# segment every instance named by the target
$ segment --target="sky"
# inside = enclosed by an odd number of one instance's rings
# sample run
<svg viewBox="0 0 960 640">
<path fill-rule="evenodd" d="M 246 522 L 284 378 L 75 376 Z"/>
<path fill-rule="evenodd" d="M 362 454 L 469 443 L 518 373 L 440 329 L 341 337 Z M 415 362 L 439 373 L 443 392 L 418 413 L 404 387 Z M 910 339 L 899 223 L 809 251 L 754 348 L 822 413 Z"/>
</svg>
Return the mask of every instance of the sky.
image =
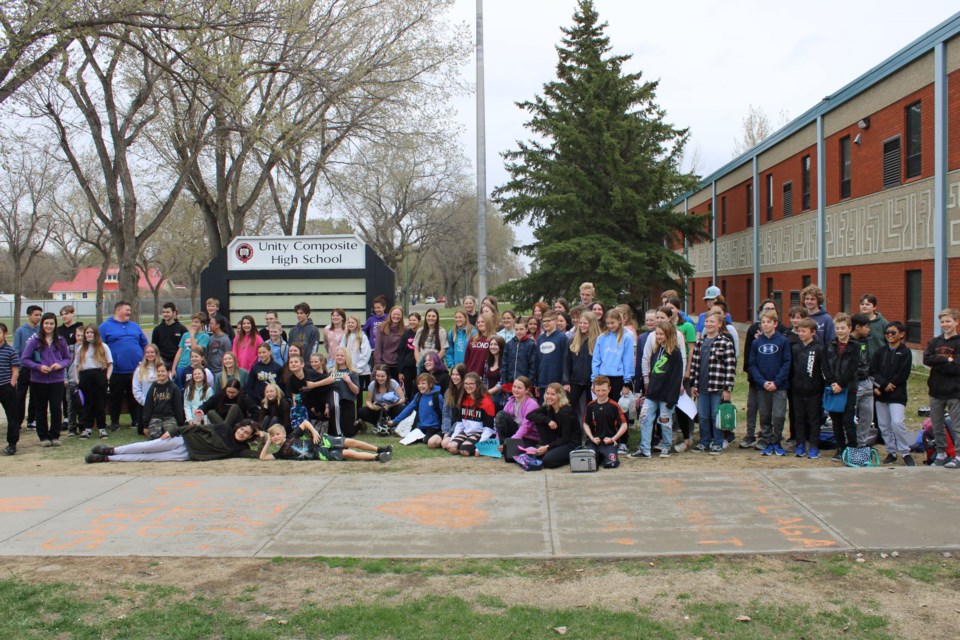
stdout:
<svg viewBox="0 0 960 640">
<path fill-rule="evenodd" d="M 625 66 L 627 72 L 641 71 L 645 80 L 659 80 L 657 100 L 672 125 L 691 129 L 687 156 L 699 149 L 699 173 L 705 176 L 732 160 L 732 148 L 751 105 L 761 108 L 778 128 L 782 112 L 793 119 L 959 11 L 957 1 L 917 0 L 895 2 L 888 0 L 808 0 L 800 4 L 750 0 L 649 2 L 641 0 L 594 0 L 601 20 L 606 22 L 613 53 L 634 56 Z M 488 191 L 508 181 L 500 153 L 516 147 L 516 141 L 531 137 L 523 125 L 528 115 L 513 104 L 540 94 L 544 83 L 554 79 L 562 26 L 571 26 L 576 0 L 484 0 L 487 183 Z M 454 100 L 463 148 L 473 163 L 476 157 L 475 94 Z M 476 0 L 457 0 L 450 18 L 475 28 Z M 472 83 L 476 76 L 473 56 L 462 75 Z M 529 239 L 529 233 L 518 229 L 518 236 Z"/>
</svg>

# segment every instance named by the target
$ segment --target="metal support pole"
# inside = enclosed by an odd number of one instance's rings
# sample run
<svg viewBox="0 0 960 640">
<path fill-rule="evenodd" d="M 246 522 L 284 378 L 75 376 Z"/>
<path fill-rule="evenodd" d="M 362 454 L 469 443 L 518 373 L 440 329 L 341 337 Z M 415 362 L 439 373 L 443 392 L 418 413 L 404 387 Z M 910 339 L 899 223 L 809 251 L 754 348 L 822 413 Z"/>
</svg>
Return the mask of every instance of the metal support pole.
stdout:
<svg viewBox="0 0 960 640">
<path fill-rule="evenodd" d="M 948 103 L 948 79 L 946 71 L 946 43 L 941 42 L 934 47 L 934 183 L 933 206 L 934 270 L 933 313 L 929 317 L 936 318 L 940 311 L 949 305 L 948 289 L 947 228 L 947 206 Z M 933 321 L 934 336 L 941 334 L 939 322 Z"/>
<path fill-rule="evenodd" d="M 482 300 L 487 294 L 487 249 L 486 226 L 486 178 L 485 155 L 485 116 L 483 33 L 483 0 L 476 0 L 476 29 L 477 35 L 476 54 L 477 108 L 477 253 L 478 279 L 478 297 Z"/>
</svg>

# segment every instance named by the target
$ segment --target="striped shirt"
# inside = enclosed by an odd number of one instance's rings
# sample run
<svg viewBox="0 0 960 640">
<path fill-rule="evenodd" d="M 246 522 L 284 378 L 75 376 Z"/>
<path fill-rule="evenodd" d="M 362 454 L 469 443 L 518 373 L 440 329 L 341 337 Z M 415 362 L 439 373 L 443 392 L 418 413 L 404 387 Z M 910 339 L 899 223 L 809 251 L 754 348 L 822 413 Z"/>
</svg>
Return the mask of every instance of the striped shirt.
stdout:
<svg viewBox="0 0 960 640">
<path fill-rule="evenodd" d="M 16 352 L 9 344 L 3 343 L 0 347 L 0 385 L 8 385 L 11 381 L 13 368 L 19 369 L 20 365 Z"/>
</svg>

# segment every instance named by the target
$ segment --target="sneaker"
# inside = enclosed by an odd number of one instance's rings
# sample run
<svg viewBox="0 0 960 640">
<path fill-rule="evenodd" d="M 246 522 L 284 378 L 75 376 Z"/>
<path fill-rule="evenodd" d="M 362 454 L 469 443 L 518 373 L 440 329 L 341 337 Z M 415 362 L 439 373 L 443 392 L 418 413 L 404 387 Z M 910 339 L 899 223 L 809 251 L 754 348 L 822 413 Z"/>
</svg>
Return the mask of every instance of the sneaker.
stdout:
<svg viewBox="0 0 960 640">
<path fill-rule="evenodd" d="M 91 429 L 85 429 L 80 433 L 79 437 L 83 439 L 86 439 L 90 437 L 92 433 Z"/>
<path fill-rule="evenodd" d="M 842 452 L 838 450 L 836 454 L 830 459 L 834 462 L 841 463 L 844 463 L 842 455 Z"/>
<path fill-rule="evenodd" d="M 39 445 L 42 447 L 51 447 L 52 445 L 50 441 L 48 440 L 40 440 Z"/>
<path fill-rule="evenodd" d="M 944 465 L 944 468 L 951 469 L 955 469 L 960 468 L 960 458 L 955 457 Z"/>
<path fill-rule="evenodd" d="M 909 467 L 913 467 L 916 466 L 916 463 L 910 454 L 906 454 L 904 455 L 903 456 L 903 461 L 905 465 Z"/>
<path fill-rule="evenodd" d="M 61 444 L 60 440 L 55 438 L 50 441 L 50 446 L 53 447 L 59 447 L 62 445 Z"/>
<path fill-rule="evenodd" d="M 756 438 L 745 438 L 739 443 L 739 448 L 743 449 L 747 449 L 752 448 L 756 445 Z"/>
<path fill-rule="evenodd" d="M 766 456 L 770 456 L 774 454 L 774 446 L 772 445 L 768 445 L 762 450 L 761 455 Z"/>
<path fill-rule="evenodd" d="M 377 450 L 377 454 L 387 452 L 385 453 L 390 453 L 392 454 L 393 449 L 392 445 L 389 445 L 385 446 L 378 446 Z"/>
<path fill-rule="evenodd" d="M 766 442 L 761 439 L 757 439 L 754 446 L 757 450 L 764 450 L 767 446 Z"/>
<path fill-rule="evenodd" d="M 717 456 L 722 454 L 723 450 L 723 446 L 714 444 L 709 447 L 709 455 Z"/>
<path fill-rule="evenodd" d="M 626 444 L 622 443 L 618 445 L 618 454 L 623 455 L 627 455 L 629 451 L 629 450 Z"/>
<path fill-rule="evenodd" d="M 376 460 L 381 463 L 385 463 L 392 459 L 392 452 L 388 451 L 383 451 L 385 452 L 378 453 Z"/>
<path fill-rule="evenodd" d="M 701 442 L 692 448 L 691 451 L 697 453 L 701 453 L 705 452 L 709 450 L 708 446 Z"/>
<path fill-rule="evenodd" d="M 101 463 L 109 461 L 107 456 L 105 455 L 90 453 L 85 458 L 85 463 Z"/>
<path fill-rule="evenodd" d="M 67 437 L 74 437 L 78 435 L 77 431 L 75 430 L 68 430 L 66 434 Z"/>
<path fill-rule="evenodd" d="M 669 446 L 665 447 L 663 445 L 659 444 L 655 446 L 654 445 L 653 450 L 658 452 L 669 451 L 670 447 Z"/>
<path fill-rule="evenodd" d="M 27 429 L 34 430 L 36 429 L 36 423 L 35 421 L 31 421 L 27 423 Z"/>
<path fill-rule="evenodd" d="M 671 456 L 671 452 L 669 448 L 664 450 L 663 450 L 659 453 L 659 457 L 662 458 L 668 458 Z"/>
<path fill-rule="evenodd" d="M 807 458 L 811 460 L 815 460 L 820 458 L 821 454 L 820 455 L 820 450 L 816 447 L 811 447 L 807 453 Z"/>
<path fill-rule="evenodd" d="M 933 462 L 933 466 L 945 466 L 950 459 L 948 458 L 946 453 L 938 453 L 935 458 Z M 41 440 L 41 446 L 49 446 L 47 445 L 43 445 L 43 442 Z"/>
<path fill-rule="evenodd" d="M 629 458 L 633 458 L 635 459 L 640 458 L 649 457 L 649 453 L 645 456 L 642 450 L 638 448 L 638 449 L 628 455 Z"/>
<path fill-rule="evenodd" d="M 889 454 L 882 460 L 882 464 L 887 465 L 896 462 L 897 458 L 896 454 L 891 453 L 887 453 Z"/>
<path fill-rule="evenodd" d="M 733 441 L 727 440 L 726 439 L 722 442 L 721 449 L 723 450 L 727 449 L 731 443 Z"/>
<path fill-rule="evenodd" d="M 806 449 L 805 445 L 801 443 L 794 448 L 794 453 L 795 457 L 799 457 L 801 458 L 805 457 L 806 453 Z"/>
<path fill-rule="evenodd" d="M 104 445 L 98 444 L 91 448 L 91 453 L 105 456 L 114 455 L 115 452 L 113 447 L 111 447 Z"/>
<path fill-rule="evenodd" d="M 779 443 L 775 445 L 773 445 L 773 447 L 774 453 L 778 456 L 785 456 L 788 454 L 787 453 Z"/>
<path fill-rule="evenodd" d="M 100 429 L 99 432 L 99 438 L 104 439 L 108 438 L 108 434 L 106 430 L 104 429 Z"/>
<path fill-rule="evenodd" d="M 120 429 L 120 425 L 116 423 L 113 423 L 108 426 L 110 432 L 115 432 L 119 430 Z"/>
<path fill-rule="evenodd" d="M 686 441 L 682 441 L 673 447 L 672 451 L 679 454 L 687 451 L 688 445 Z"/>
<path fill-rule="evenodd" d="M 13 445 L 8 445 L 3 451 L 3 455 L 7 456 L 11 456 L 16 454 L 16 447 Z"/>
</svg>

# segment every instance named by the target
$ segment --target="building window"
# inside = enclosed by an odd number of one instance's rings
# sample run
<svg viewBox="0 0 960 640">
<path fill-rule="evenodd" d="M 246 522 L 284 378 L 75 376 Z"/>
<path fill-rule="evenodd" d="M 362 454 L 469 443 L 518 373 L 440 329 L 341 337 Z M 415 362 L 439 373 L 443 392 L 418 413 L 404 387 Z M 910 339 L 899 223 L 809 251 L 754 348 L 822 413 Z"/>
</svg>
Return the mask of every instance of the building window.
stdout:
<svg viewBox="0 0 960 640">
<path fill-rule="evenodd" d="M 847 313 L 851 312 L 852 280 L 851 274 L 848 273 L 840 275 L 841 310 Z"/>
<path fill-rule="evenodd" d="M 725 279 L 720 281 L 721 296 L 722 295 L 724 295 L 726 299 L 727 297 L 728 299 L 729 295 L 727 287 L 727 282 Z"/>
<path fill-rule="evenodd" d="M 901 153 L 900 138 L 896 137 L 883 143 L 883 187 L 887 188 L 901 185 Z"/>
<path fill-rule="evenodd" d="M 721 229 L 720 234 L 725 235 L 727 231 L 727 201 L 726 196 L 721 196 Z"/>
<path fill-rule="evenodd" d="M 802 157 L 802 211 L 805 211 L 811 208 L 811 159 L 809 155 Z"/>
<path fill-rule="evenodd" d="M 802 288 L 806 288 L 806 287 L 810 286 L 812 280 L 810 275 L 805 275 L 803 276 L 802 277 Z"/>
<path fill-rule="evenodd" d="M 913 178 L 921 175 L 921 150 L 922 146 L 921 135 L 921 104 L 919 101 L 906 107 L 906 179 Z"/>
<path fill-rule="evenodd" d="M 783 195 L 783 215 L 785 218 L 791 216 L 793 212 L 792 182 L 785 182 L 782 189 Z"/>
<path fill-rule="evenodd" d="M 712 202 L 708 203 L 707 214 L 705 217 L 706 232 L 712 239 L 713 235 L 713 215 Z"/>
<path fill-rule="evenodd" d="M 851 140 L 850 136 L 846 136 L 840 140 L 840 198 L 842 199 L 851 197 Z"/>
<path fill-rule="evenodd" d="M 790 304 L 791 308 L 800 306 L 800 291 L 796 290 L 790 290 Z"/>
<path fill-rule="evenodd" d="M 767 277 L 767 290 L 766 297 L 772 297 L 774 289 L 774 279 L 771 277 Z"/>
<path fill-rule="evenodd" d="M 744 317 L 750 319 L 755 317 L 753 294 L 753 285 L 752 278 L 746 278 L 746 285 L 747 290 L 746 299 L 746 312 Z"/>
<path fill-rule="evenodd" d="M 781 290 L 773 291 L 772 295 L 775 305 L 778 310 L 778 317 L 779 321 L 785 324 L 784 320 L 785 316 L 785 311 L 783 307 L 783 294 Z"/>
<path fill-rule="evenodd" d="M 766 214 L 766 218 L 768 222 L 773 220 L 774 197 L 773 194 L 774 186 L 773 173 L 767 175 L 767 193 Z"/>
<path fill-rule="evenodd" d="M 906 342 L 921 343 L 922 313 L 922 270 L 912 270 L 906 272 L 906 306 Z"/>
<path fill-rule="evenodd" d="M 753 185 L 751 183 L 746 185 L 746 227 L 753 227 Z"/>
</svg>

